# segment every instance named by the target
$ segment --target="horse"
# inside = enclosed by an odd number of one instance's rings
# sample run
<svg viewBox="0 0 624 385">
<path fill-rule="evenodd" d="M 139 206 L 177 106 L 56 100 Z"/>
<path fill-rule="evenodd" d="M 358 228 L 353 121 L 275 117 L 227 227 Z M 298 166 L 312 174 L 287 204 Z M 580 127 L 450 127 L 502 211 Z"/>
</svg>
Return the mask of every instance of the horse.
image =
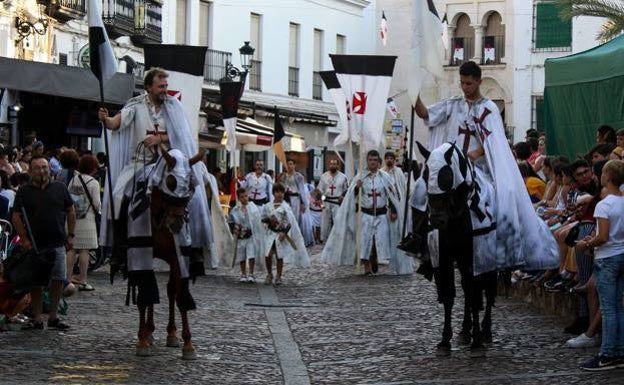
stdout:
<svg viewBox="0 0 624 385">
<path fill-rule="evenodd" d="M 116 241 L 120 244 L 114 251 L 111 263 L 111 281 L 116 271 L 121 270 L 128 276 L 128 291 L 125 305 L 129 305 L 131 293 L 133 302 L 137 304 L 139 312 L 139 327 L 136 353 L 139 357 L 152 355 L 154 324 L 154 304 L 159 302 L 157 285 L 153 269 L 151 265 L 153 258 L 159 258 L 169 264 L 169 280 L 167 284 L 167 294 L 169 302 L 169 317 L 166 343 L 166 347 L 180 347 L 175 320 L 175 305 L 177 304 L 181 316 L 183 345 L 182 359 L 196 359 L 195 349 L 191 341 L 191 335 L 187 312 L 196 308 L 195 303 L 189 291 L 189 270 L 184 257 L 191 256 L 187 206 L 193 196 L 197 182 L 192 167 L 204 157 L 203 150 L 189 159 L 178 149 L 167 150 L 161 147 L 160 152 L 161 156 L 135 173 L 132 183 L 128 183 L 122 202 L 116 233 Z M 138 296 L 134 291 L 138 287 Z"/>
<path fill-rule="evenodd" d="M 441 342 L 436 345 L 436 354 L 441 357 L 450 355 L 453 332 L 451 322 L 452 311 L 455 295 L 455 284 L 454 265 L 456 264 L 461 276 L 461 284 L 464 295 L 464 314 L 461 331 L 458 336 L 459 344 L 470 344 L 471 356 L 482 356 L 485 352 L 484 344 L 492 341 L 492 309 L 496 295 L 497 274 L 494 270 L 478 275 L 474 275 L 475 247 L 476 237 L 489 233 L 494 234 L 495 222 L 492 216 L 479 200 L 480 191 L 488 186 L 483 185 L 484 181 L 476 177 L 475 168 L 454 143 L 445 143 L 430 152 L 418 143 L 419 150 L 426 160 L 422 175 L 427 187 L 427 210 L 428 220 L 431 231 L 428 237 L 429 247 L 439 302 L 444 305 L 444 325 Z M 472 218 L 477 213 L 493 222 L 485 229 L 476 229 Z M 483 306 L 483 293 L 486 297 L 486 305 L 483 321 L 479 323 L 479 313 Z"/>
</svg>

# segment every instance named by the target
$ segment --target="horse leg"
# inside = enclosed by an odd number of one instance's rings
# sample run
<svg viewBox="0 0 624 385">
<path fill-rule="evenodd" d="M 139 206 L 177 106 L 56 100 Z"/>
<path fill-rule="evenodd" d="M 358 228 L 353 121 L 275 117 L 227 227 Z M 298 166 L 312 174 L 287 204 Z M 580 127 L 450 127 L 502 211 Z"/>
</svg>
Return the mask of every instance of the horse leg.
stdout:
<svg viewBox="0 0 624 385">
<path fill-rule="evenodd" d="M 188 360 L 192 360 L 196 358 L 196 354 L 195 349 L 191 341 L 191 335 L 190 328 L 188 320 L 188 312 L 185 310 L 181 310 L 182 328 L 183 328 L 182 332 L 182 336 L 184 343 L 182 350 L 182 358 Z"/>
<path fill-rule="evenodd" d="M 147 313 L 146 326 L 147 340 L 150 346 L 153 345 L 154 340 L 153 333 L 155 331 L 154 316 L 154 305 L 152 304 L 147 307 Z"/>
<path fill-rule="evenodd" d="M 148 356 L 151 354 L 150 349 L 150 345 L 147 338 L 146 308 L 146 305 L 138 305 L 139 315 L 139 322 L 138 341 L 136 347 L 136 356 Z"/>
<path fill-rule="evenodd" d="M 485 289 L 486 305 L 484 317 L 481 326 L 482 330 L 483 342 L 486 343 L 492 343 L 492 309 L 494 305 L 497 292 L 497 285 L 498 281 L 496 273 L 492 273 L 488 278 L 487 285 Z"/>
<path fill-rule="evenodd" d="M 169 304 L 169 319 L 167 327 L 167 335 L 166 346 L 178 348 L 180 345 L 176 332 L 177 331 L 175 323 L 175 312 L 176 292 L 175 281 L 171 272 L 167 286 L 167 292 Z"/>
<path fill-rule="evenodd" d="M 472 282 L 471 302 L 472 318 L 472 343 L 470 346 L 470 353 L 471 357 L 483 357 L 485 354 L 485 348 L 483 344 L 480 323 L 479 312 L 482 307 L 483 293 L 483 285 L 484 283 L 482 279 L 473 279 Z"/>
<path fill-rule="evenodd" d="M 462 287 L 464 294 L 464 311 L 462 325 L 462 329 L 458 335 L 457 340 L 458 344 L 463 345 L 469 345 L 471 342 L 471 333 L 472 325 L 471 310 L 470 301 L 469 288 L 466 281 L 462 275 L 461 281 Z"/>
<path fill-rule="evenodd" d="M 452 329 L 452 318 L 453 298 L 448 300 L 444 301 L 444 326 L 442 336 L 442 340 L 436 347 L 436 356 L 447 356 L 451 354 L 451 343 L 450 343 L 453 334 Z"/>
</svg>

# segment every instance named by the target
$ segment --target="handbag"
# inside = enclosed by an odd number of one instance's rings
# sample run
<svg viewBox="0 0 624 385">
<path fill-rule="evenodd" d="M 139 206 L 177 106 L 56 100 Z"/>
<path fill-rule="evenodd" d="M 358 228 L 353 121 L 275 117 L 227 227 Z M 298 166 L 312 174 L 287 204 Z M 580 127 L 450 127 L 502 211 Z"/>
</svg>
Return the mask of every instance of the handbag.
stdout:
<svg viewBox="0 0 624 385">
<path fill-rule="evenodd" d="M 579 222 L 572 228 L 571 228 L 566 237 L 564 241 L 567 246 L 571 247 L 575 247 L 577 241 L 579 236 L 580 226 L 580 222 Z"/>
</svg>

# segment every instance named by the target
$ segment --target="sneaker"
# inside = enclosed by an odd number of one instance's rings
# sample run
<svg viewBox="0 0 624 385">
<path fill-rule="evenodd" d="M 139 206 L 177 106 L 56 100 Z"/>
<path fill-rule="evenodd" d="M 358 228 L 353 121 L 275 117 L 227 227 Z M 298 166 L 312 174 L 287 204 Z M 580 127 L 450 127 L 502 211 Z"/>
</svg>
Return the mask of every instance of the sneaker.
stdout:
<svg viewBox="0 0 624 385">
<path fill-rule="evenodd" d="M 281 278 L 279 277 L 275 279 L 275 285 L 278 286 L 282 285 L 282 283 L 283 283 Z"/>
<path fill-rule="evenodd" d="M 95 290 L 93 286 L 87 283 L 83 283 L 85 284 L 77 284 L 79 292 L 80 291 L 93 291 Z"/>
<path fill-rule="evenodd" d="M 273 280 L 273 277 L 271 275 L 267 275 L 264 281 L 264 284 L 267 285 L 271 285 Z"/>
<path fill-rule="evenodd" d="M 582 363 L 579 367 L 581 370 L 592 371 L 600 371 L 611 370 L 617 368 L 621 365 L 621 360 L 617 358 L 613 357 L 608 357 L 601 355 L 597 355 L 589 360 Z"/>
<path fill-rule="evenodd" d="M 241 275 L 239 279 L 239 282 L 243 283 L 247 282 L 247 276 L 243 275 Z"/>
<path fill-rule="evenodd" d="M 251 275 L 247 276 L 247 282 L 251 283 L 255 283 L 256 281 L 255 277 L 254 275 Z"/>
<path fill-rule="evenodd" d="M 570 339 L 566 342 L 565 346 L 571 348 L 586 348 L 597 347 L 601 345 L 601 340 L 600 336 L 596 334 L 592 337 L 589 337 L 584 333 L 576 337 Z"/>
<path fill-rule="evenodd" d="M 21 329 L 24 330 L 43 330 L 44 328 L 43 322 L 41 321 L 37 321 L 31 320 L 31 321 L 23 325 Z"/>
<path fill-rule="evenodd" d="M 50 329 L 55 329 L 63 331 L 68 329 L 71 327 L 70 326 L 61 321 L 59 318 L 57 318 L 53 320 L 48 320 L 47 327 Z"/>
</svg>

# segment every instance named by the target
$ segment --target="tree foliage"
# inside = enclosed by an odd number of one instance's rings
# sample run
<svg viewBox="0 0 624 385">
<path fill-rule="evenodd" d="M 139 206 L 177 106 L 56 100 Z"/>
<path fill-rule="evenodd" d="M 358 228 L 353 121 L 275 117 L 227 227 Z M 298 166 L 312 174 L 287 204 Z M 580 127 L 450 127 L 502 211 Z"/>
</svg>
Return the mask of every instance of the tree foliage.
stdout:
<svg viewBox="0 0 624 385">
<path fill-rule="evenodd" d="M 624 0 L 555 0 L 560 10 L 560 17 L 565 20 L 569 20 L 575 17 L 582 16 L 600 17 L 608 20 L 602 25 L 601 31 L 597 37 L 600 41 L 605 42 L 610 40 L 620 35 L 624 30 Z"/>
</svg>

